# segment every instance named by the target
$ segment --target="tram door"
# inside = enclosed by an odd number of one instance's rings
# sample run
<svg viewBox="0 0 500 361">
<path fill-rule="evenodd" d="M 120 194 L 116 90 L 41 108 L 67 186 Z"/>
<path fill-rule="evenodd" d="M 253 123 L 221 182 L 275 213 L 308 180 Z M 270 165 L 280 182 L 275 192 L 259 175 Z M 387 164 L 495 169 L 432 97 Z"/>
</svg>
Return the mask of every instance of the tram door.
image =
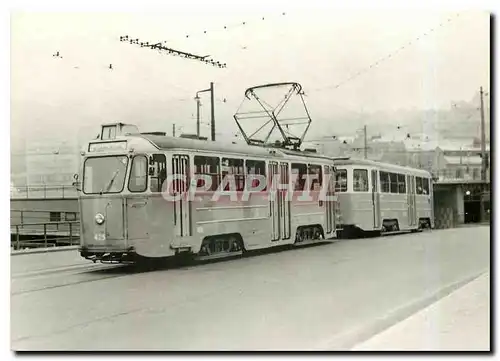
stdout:
<svg viewBox="0 0 500 361">
<path fill-rule="evenodd" d="M 289 164 L 281 162 L 280 165 L 280 182 L 282 186 L 277 192 L 280 224 L 280 236 L 282 240 L 289 239 L 290 237 L 290 203 L 288 195 L 289 187 Z"/>
<path fill-rule="evenodd" d="M 271 179 L 269 192 L 270 196 L 270 212 L 272 227 L 272 241 L 284 240 L 290 238 L 290 203 L 287 199 L 287 195 L 289 179 L 289 164 L 287 163 L 269 162 L 268 171 L 268 177 Z M 278 187 L 278 181 L 277 176 L 279 176 L 279 181 L 282 186 Z M 285 184 L 287 189 L 279 189 L 284 187 Z"/>
<path fill-rule="evenodd" d="M 189 161 L 189 156 L 185 155 L 174 155 L 172 163 L 172 175 L 177 178 L 173 178 L 173 194 L 175 198 L 174 203 L 174 223 L 176 231 L 175 234 L 182 237 L 190 236 L 192 235 L 191 214 L 191 205 L 188 194 L 190 182 Z"/>
<path fill-rule="evenodd" d="M 411 228 L 417 225 L 416 217 L 417 218 L 416 210 L 415 187 L 415 177 L 413 176 L 408 175 L 406 176 L 407 180 L 407 193 L 408 215 L 408 224 Z"/>
<path fill-rule="evenodd" d="M 378 185 L 379 175 L 377 170 L 373 169 L 372 168 L 371 175 L 371 187 L 372 197 L 373 219 L 373 225 L 375 229 L 381 228 L 380 227 L 380 194 L 378 189 Z"/>
<path fill-rule="evenodd" d="M 323 202 L 325 203 L 326 229 L 326 233 L 328 234 L 332 232 L 334 228 L 335 224 L 334 225 L 335 219 L 335 214 L 334 201 L 330 199 L 334 194 L 334 174 L 333 167 L 325 165 L 324 170 L 328 184 L 326 185 L 327 189 L 326 193 L 327 199 Z"/>
<path fill-rule="evenodd" d="M 271 232 L 271 240 L 276 241 L 280 239 L 279 218 L 279 209 L 278 204 L 277 189 L 276 178 L 278 174 L 278 162 L 269 162 L 268 167 L 268 178 L 270 179 L 269 186 L 269 200 L 271 224 L 272 225 Z"/>
</svg>

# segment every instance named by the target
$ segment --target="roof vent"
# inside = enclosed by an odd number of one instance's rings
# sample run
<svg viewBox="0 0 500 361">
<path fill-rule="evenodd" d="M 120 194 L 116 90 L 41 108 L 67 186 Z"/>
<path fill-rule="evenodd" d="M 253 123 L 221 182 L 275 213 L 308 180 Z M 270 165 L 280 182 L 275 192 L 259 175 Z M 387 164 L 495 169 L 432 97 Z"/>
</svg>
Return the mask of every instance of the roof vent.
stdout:
<svg viewBox="0 0 500 361">
<path fill-rule="evenodd" d="M 156 132 L 146 132 L 140 134 L 147 135 L 164 136 L 166 136 L 166 132 L 154 131 Z"/>
</svg>

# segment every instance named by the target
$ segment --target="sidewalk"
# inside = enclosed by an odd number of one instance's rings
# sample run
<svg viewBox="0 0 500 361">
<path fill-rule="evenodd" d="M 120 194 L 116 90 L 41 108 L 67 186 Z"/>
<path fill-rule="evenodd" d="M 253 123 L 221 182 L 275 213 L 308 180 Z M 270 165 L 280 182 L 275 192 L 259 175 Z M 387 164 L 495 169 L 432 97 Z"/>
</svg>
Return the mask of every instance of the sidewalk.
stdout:
<svg viewBox="0 0 500 361">
<path fill-rule="evenodd" d="M 490 351 L 490 287 L 489 272 L 481 276 L 428 307 L 353 348 L 352 351 Z"/>
</svg>

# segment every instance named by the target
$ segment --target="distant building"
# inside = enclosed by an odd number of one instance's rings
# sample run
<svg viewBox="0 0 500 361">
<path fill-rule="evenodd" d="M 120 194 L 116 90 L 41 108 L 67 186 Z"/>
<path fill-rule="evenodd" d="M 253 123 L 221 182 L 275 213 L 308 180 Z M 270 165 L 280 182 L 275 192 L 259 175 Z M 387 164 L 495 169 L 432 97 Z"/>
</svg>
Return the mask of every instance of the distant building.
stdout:
<svg viewBox="0 0 500 361">
<path fill-rule="evenodd" d="M 63 142 L 53 139 L 38 139 L 26 141 L 24 149 L 11 149 L 11 183 L 18 187 L 29 185 L 70 185 L 73 180 L 73 175 L 78 172 L 79 164 L 79 151 L 78 147 L 67 142 Z"/>
<path fill-rule="evenodd" d="M 423 135 L 413 134 L 408 137 L 397 137 L 397 135 L 373 136 L 366 141 L 368 159 L 383 162 L 427 170 L 442 180 L 470 180 L 479 181 L 481 177 L 481 151 L 477 139 L 473 141 L 471 136 L 467 139 L 457 139 L 431 140 Z M 363 158 L 365 143 L 363 135 L 358 134 L 357 136 L 340 138 L 328 137 L 307 143 L 307 148 L 316 148 L 319 153 L 334 157 L 348 157 Z M 489 144 L 487 144 L 486 149 L 489 165 Z M 489 180 L 489 166 L 486 179 Z"/>
<path fill-rule="evenodd" d="M 439 170 L 438 175 L 441 180 L 466 180 L 479 181 L 481 180 L 482 158 L 481 149 L 474 144 L 469 145 L 453 146 L 446 146 L 442 148 L 444 159 L 444 166 Z M 486 180 L 490 181 L 490 169 L 489 165 L 490 161 L 490 150 L 488 144 L 486 148 L 487 165 Z"/>
</svg>

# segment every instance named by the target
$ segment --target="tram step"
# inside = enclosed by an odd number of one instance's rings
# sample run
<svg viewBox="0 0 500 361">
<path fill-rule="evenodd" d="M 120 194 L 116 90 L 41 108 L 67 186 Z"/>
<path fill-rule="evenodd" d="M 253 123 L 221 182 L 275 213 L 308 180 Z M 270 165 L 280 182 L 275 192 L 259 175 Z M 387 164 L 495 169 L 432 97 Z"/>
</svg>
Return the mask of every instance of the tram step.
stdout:
<svg viewBox="0 0 500 361">
<path fill-rule="evenodd" d="M 201 261 L 219 259 L 229 257 L 237 256 L 241 256 L 243 253 L 243 251 L 235 251 L 237 252 L 224 253 L 220 253 L 212 255 L 202 256 L 198 256 L 195 258 L 197 261 Z"/>
<path fill-rule="evenodd" d="M 294 245 L 295 246 L 297 247 L 302 246 L 313 244 L 316 244 L 321 242 L 325 242 L 325 240 L 323 239 L 315 239 L 311 240 L 307 240 L 300 242 L 295 242 Z"/>
<path fill-rule="evenodd" d="M 409 230 L 404 230 L 400 231 L 393 231 L 385 232 L 381 232 L 381 236 L 384 236 L 393 235 L 407 233 L 412 232 Z"/>
</svg>

